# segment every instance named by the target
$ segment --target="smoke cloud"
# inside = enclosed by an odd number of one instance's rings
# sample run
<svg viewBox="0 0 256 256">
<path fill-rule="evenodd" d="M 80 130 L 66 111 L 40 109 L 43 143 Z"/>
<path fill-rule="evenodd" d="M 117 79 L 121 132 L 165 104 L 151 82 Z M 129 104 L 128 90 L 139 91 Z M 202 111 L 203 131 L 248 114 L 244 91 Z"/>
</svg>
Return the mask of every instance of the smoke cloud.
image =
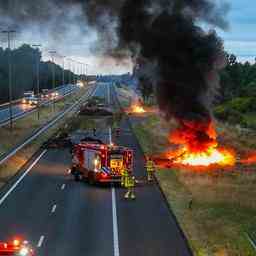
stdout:
<svg viewBox="0 0 256 256">
<path fill-rule="evenodd" d="M 216 27 L 227 30 L 228 25 L 224 17 L 228 10 L 228 5 L 212 0 L 86 0 L 28 0 L 24 1 L 16 0 L 9 0 L 0 2 L 0 20 L 2 24 L 10 26 L 17 26 L 20 30 L 35 24 L 42 26 L 42 31 L 46 26 L 51 37 L 58 39 L 63 35 L 72 37 L 72 31 L 70 31 L 70 23 L 75 24 L 84 36 L 92 30 L 97 32 L 97 41 L 91 49 L 95 53 L 111 56 L 119 60 L 132 58 L 137 68 L 137 73 L 147 77 L 154 85 L 160 109 L 164 112 L 167 119 L 174 118 L 179 121 L 180 125 L 189 129 L 193 126 L 196 132 L 205 132 L 210 123 L 211 117 L 210 108 L 219 84 L 218 79 L 218 72 L 225 64 L 223 45 L 222 41 L 212 28 Z"/>
</svg>

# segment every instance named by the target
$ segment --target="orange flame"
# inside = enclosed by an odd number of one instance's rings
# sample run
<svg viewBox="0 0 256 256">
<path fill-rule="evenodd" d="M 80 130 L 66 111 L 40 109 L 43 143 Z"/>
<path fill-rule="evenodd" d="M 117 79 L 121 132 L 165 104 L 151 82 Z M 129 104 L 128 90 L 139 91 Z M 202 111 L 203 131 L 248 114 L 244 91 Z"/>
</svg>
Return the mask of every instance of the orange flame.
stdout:
<svg viewBox="0 0 256 256">
<path fill-rule="evenodd" d="M 182 125 L 175 131 L 171 134 L 170 139 L 172 143 L 183 145 L 180 149 L 174 153 L 170 153 L 169 158 L 174 164 L 178 164 L 190 166 L 209 166 L 215 164 L 222 166 L 230 166 L 234 165 L 236 161 L 235 156 L 233 152 L 227 149 L 220 148 L 217 141 L 216 136 L 216 132 L 214 126 L 212 122 L 208 123 L 204 123 L 188 122 L 183 121 Z"/>
<path fill-rule="evenodd" d="M 215 164 L 217 164 L 223 166 L 231 166 L 235 164 L 235 158 L 232 152 L 229 151 L 225 149 L 219 149 L 216 147 L 211 147 L 206 150 L 207 151 L 201 152 L 189 152 L 184 146 L 183 151 L 184 152 L 173 161 L 173 162 L 177 164 L 196 166 L 209 166 Z"/>
<path fill-rule="evenodd" d="M 142 106 L 135 104 L 131 106 L 131 108 L 132 112 L 137 113 L 145 113 L 146 112 L 144 108 Z"/>
</svg>

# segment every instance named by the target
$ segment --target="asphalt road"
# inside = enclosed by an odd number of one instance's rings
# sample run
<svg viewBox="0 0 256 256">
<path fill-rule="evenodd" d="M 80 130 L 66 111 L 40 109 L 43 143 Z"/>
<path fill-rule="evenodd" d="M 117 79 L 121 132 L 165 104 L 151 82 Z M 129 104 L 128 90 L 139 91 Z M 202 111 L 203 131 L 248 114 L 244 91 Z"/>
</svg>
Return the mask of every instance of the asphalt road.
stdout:
<svg viewBox="0 0 256 256">
<path fill-rule="evenodd" d="M 156 184 L 140 186 L 136 190 L 137 200 L 128 202 L 123 199 L 125 191 L 118 187 L 105 186 L 103 187 L 91 186 L 85 183 L 76 182 L 66 173 L 70 163 L 70 153 L 66 150 L 55 149 L 41 152 L 24 168 L 25 172 L 30 166 L 31 170 L 22 180 L 18 177 L 1 191 L 0 200 L 0 240 L 5 240 L 17 234 L 31 241 L 37 249 L 38 256 L 78 256 L 82 255 L 95 256 L 138 256 L 150 256 L 163 255 L 182 256 L 191 255 L 186 243 Z M 137 141 L 130 129 L 128 121 L 124 119 L 121 123 L 122 130 L 125 131 L 117 142 L 134 149 L 135 155 L 134 167 L 136 176 L 140 179 L 145 179 L 143 156 Z M 108 91 L 108 87 L 99 85 L 95 95 L 104 96 L 115 104 L 116 98 L 113 90 Z M 108 142 L 110 138 L 107 127 L 97 132 L 100 138 Z M 8 192 L 13 187 L 12 193 Z"/>
<path fill-rule="evenodd" d="M 18 116 L 26 112 L 30 111 L 35 108 L 35 106 L 31 106 L 20 103 L 19 103 L 12 106 L 13 116 L 14 117 Z M 1 109 L 0 110 L 0 124 L 10 119 L 10 114 L 9 107 L 7 106 Z M 64 85 L 66 86 L 61 86 L 55 89 L 58 91 L 60 96 L 63 96 L 68 93 L 75 88 L 74 85 Z"/>
</svg>

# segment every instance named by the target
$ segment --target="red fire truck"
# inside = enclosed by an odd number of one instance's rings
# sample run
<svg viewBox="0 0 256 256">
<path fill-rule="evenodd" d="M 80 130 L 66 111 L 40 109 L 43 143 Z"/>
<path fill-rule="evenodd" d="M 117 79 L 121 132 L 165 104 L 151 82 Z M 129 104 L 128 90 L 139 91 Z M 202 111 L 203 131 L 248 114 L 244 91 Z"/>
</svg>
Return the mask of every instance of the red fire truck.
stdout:
<svg viewBox="0 0 256 256">
<path fill-rule="evenodd" d="M 121 182 L 121 171 L 125 168 L 132 173 L 133 159 L 133 151 L 125 147 L 105 144 L 99 140 L 91 139 L 86 139 L 77 144 L 74 146 L 72 154 L 73 155 L 72 162 L 71 172 L 74 176 L 76 181 L 80 180 L 85 179 L 91 184 L 97 183 L 116 182 Z"/>
<path fill-rule="evenodd" d="M 14 241 L 8 242 L 0 242 L 0 256 L 6 255 L 13 256 L 21 255 L 26 256 L 35 256 L 35 252 L 34 251 L 31 247 L 27 241 L 21 241 L 17 239 L 12 240 Z"/>
</svg>

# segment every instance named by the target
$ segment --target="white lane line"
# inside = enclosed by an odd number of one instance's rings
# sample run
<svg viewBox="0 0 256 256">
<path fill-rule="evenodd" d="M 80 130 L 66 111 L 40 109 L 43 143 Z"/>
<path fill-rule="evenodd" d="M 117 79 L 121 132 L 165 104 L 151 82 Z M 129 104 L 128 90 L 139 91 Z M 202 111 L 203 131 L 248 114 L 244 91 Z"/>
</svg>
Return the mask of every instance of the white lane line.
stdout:
<svg viewBox="0 0 256 256">
<path fill-rule="evenodd" d="M 111 103 L 110 98 L 110 85 L 107 86 L 108 88 L 107 92 L 108 90 L 108 104 L 110 104 Z"/>
<path fill-rule="evenodd" d="M 118 229 L 117 219 L 116 202 L 115 189 L 116 188 L 112 187 L 112 211 L 113 227 L 113 234 L 114 256 L 119 256 L 119 246 Z"/>
<path fill-rule="evenodd" d="M 112 144 L 112 130 L 110 126 L 109 129 L 109 144 Z"/>
<path fill-rule="evenodd" d="M 57 204 L 53 205 L 51 212 L 52 213 L 54 213 L 56 211 L 57 205 L 55 205 Z"/>
<path fill-rule="evenodd" d="M 62 184 L 61 189 L 62 190 L 64 190 L 66 185 L 67 184 Z"/>
<path fill-rule="evenodd" d="M 41 236 L 38 242 L 37 246 L 38 248 L 41 247 L 45 238 L 44 236 Z"/>
<path fill-rule="evenodd" d="M 0 206 L 12 192 L 19 184 L 24 178 L 31 170 L 43 156 L 47 151 L 48 150 L 44 150 L 35 160 L 29 167 L 20 177 L 14 184 L 0 200 Z"/>
</svg>

